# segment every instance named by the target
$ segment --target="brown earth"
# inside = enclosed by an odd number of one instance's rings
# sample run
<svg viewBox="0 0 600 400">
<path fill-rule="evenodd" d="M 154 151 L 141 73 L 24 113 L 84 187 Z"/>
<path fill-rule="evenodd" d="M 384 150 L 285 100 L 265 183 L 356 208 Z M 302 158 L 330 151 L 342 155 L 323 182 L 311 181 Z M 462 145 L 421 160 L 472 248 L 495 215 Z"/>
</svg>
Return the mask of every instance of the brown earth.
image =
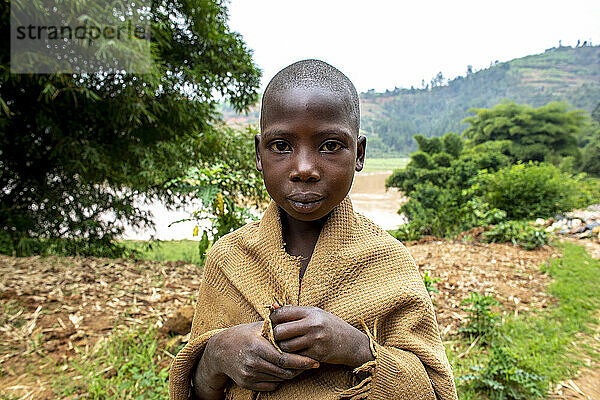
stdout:
<svg viewBox="0 0 600 400">
<path fill-rule="evenodd" d="M 170 331 L 183 335 L 189 325 L 196 291 L 200 282 L 201 273 L 195 265 L 179 262 L 158 262 L 127 259 L 113 259 L 70 257 L 37 257 L 17 258 L 0 256 L 0 377 L 0 393 L 23 399 L 55 399 L 50 383 L 51 375 L 57 370 L 73 379 L 81 379 L 68 363 L 82 352 L 90 352 L 99 341 L 109 337 L 114 326 L 119 330 L 151 323 L 160 328 L 161 366 L 167 366 L 172 356 L 172 341 L 166 333 Z M 547 307 L 554 299 L 545 292 L 551 278 L 537 270 L 541 263 L 561 255 L 555 248 L 547 247 L 530 252 L 508 244 L 485 244 L 474 242 L 453 242 L 431 238 L 423 243 L 406 244 L 423 274 L 427 270 L 432 277 L 442 279 L 436 285 L 440 293 L 432 294 L 443 339 L 454 333 L 467 317 L 460 304 L 472 290 L 492 294 L 501 302 L 503 313 L 520 313 Z M 178 336 L 180 344 L 186 338 Z"/>
</svg>

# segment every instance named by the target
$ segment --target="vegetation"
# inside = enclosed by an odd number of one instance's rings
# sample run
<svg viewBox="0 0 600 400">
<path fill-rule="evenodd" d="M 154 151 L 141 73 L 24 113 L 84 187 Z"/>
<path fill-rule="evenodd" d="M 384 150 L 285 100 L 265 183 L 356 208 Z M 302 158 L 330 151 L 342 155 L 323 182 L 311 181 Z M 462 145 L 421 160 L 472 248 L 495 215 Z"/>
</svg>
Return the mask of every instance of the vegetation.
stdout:
<svg viewBox="0 0 600 400">
<path fill-rule="evenodd" d="M 599 323 L 596 317 L 600 304 L 597 289 L 600 284 L 600 277 L 597 272 L 600 266 L 600 262 L 590 257 L 581 246 L 565 243 L 559 245 L 564 253 L 562 258 L 554 260 L 547 266 L 543 266 L 542 270 L 550 275 L 554 280 L 547 291 L 558 299 L 557 305 L 537 314 L 523 318 L 510 317 L 502 326 L 501 334 L 507 338 L 505 343 L 519 356 L 527 359 L 526 365 L 545 377 L 546 381 L 558 382 L 562 378 L 574 373 L 582 363 L 577 356 L 586 353 L 593 357 L 593 350 L 575 350 L 573 340 L 577 332 L 593 334 L 593 327 Z"/>
<path fill-rule="evenodd" d="M 222 158 L 228 161 L 209 165 L 203 168 L 191 168 L 186 175 L 170 182 L 170 186 L 182 192 L 186 192 L 202 201 L 202 208 L 194 212 L 193 217 L 176 222 L 193 219 L 199 223 L 203 220 L 210 220 L 210 227 L 202 232 L 199 246 L 200 264 L 204 264 L 206 253 L 213 243 L 224 235 L 237 229 L 256 218 L 248 212 L 246 205 L 253 204 L 257 206 L 267 201 L 268 197 L 261 174 L 256 170 L 254 152 L 254 136 L 259 132 L 249 125 L 246 129 L 235 129 L 228 127 L 222 127 L 223 131 L 227 133 L 221 143 L 220 154 Z M 198 228 L 193 235 L 199 235 Z"/>
<path fill-rule="evenodd" d="M 467 336 L 472 340 L 478 337 L 481 343 L 490 343 L 494 338 L 497 332 L 497 328 L 500 322 L 500 314 L 494 311 L 491 307 L 497 308 L 501 304 L 490 295 L 482 295 L 472 291 L 469 298 L 463 300 L 462 304 L 467 306 L 464 310 L 467 312 L 468 318 L 465 326 L 460 329 L 461 333 Z"/>
<path fill-rule="evenodd" d="M 573 157 L 578 160 L 581 156 L 578 147 L 578 139 L 586 116 L 583 110 L 569 111 L 566 103 L 551 102 L 537 109 L 527 105 L 520 105 L 513 102 L 505 102 L 495 106 L 492 110 L 482 108 L 468 110 L 476 115 L 463 120 L 471 125 L 462 134 L 477 144 L 492 141 L 510 141 L 508 151 L 512 158 L 511 162 L 522 161 L 550 161 L 569 156 Z"/>
<path fill-rule="evenodd" d="M 239 111 L 256 101 L 260 72 L 239 34 L 229 31 L 225 2 L 219 0 L 207 1 L 199 8 L 194 1 L 184 0 L 179 2 L 155 1 L 151 10 L 152 46 L 152 63 L 147 74 L 135 75 L 122 73 L 21 75 L 10 74 L 10 54 L 9 35 L 4 35 L 0 53 L 0 188 L 0 252 L 23 255 L 65 239 L 94 243 L 76 247 L 79 254 L 97 253 L 100 246 L 105 256 L 122 254 L 112 240 L 120 233 L 124 222 L 137 227 L 151 225 L 151 216 L 136 206 L 135 198 L 160 199 L 164 204 L 173 205 L 182 195 L 166 184 L 201 163 L 216 164 L 224 159 L 219 150 L 227 135 L 215 123 L 219 116 L 213 94 L 220 93 Z M 3 31 L 9 31 L 10 3 L 3 3 L 0 9 L 0 22 Z M 41 3 L 35 2 L 31 6 L 34 11 Z M 69 253 L 75 249 L 64 247 Z"/>
<path fill-rule="evenodd" d="M 471 367 L 471 373 L 460 377 L 458 383 L 473 389 L 477 392 L 482 392 L 489 396 L 489 400 L 513 400 L 539 398 L 544 395 L 543 377 L 522 368 L 522 363 L 518 356 L 515 356 L 508 347 L 492 346 L 490 358 L 485 366 L 478 365 Z"/>
<path fill-rule="evenodd" d="M 595 108 L 600 97 L 600 79 L 599 46 L 576 47 L 562 47 L 549 49 L 542 53 L 492 65 L 488 68 L 475 72 L 471 71 L 448 82 L 437 80 L 434 85 L 425 85 L 421 88 L 402 89 L 398 88 L 383 93 L 369 92 L 361 94 L 361 107 L 363 111 L 361 126 L 369 138 L 375 137 L 385 145 L 379 150 L 404 154 L 415 151 L 417 147 L 412 138 L 416 133 L 428 137 L 441 136 L 447 132 L 461 132 L 469 126 L 463 121 L 468 115 L 468 110 L 474 108 L 491 108 L 505 99 L 539 108 L 553 101 L 562 101 L 572 105 L 576 109 L 582 109 L 589 113 Z"/>
<path fill-rule="evenodd" d="M 133 329 L 126 331 L 115 331 L 105 344 L 101 342 L 88 356 L 89 360 L 83 359 L 74 366 L 82 377 L 81 381 L 67 380 L 57 382 L 55 390 L 59 396 L 63 397 L 72 393 L 83 392 L 88 394 L 91 399 L 148 399 L 153 400 L 168 398 L 168 367 L 158 367 L 158 345 L 156 328 L 149 326 L 144 329 Z"/>
<path fill-rule="evenodd" d="M 581 171 L 600 178 L 600 103 L 599 102 L 591 114 L 591 121 L 584 131 L 579 145 L 582 147 L 582 159 L 580 167 Z"/>
<path fill-rule="evenodd" d="M 519 163 L 501 169 L 494 173 L 482 172 L 476 179 L 477 185 L 475 189 L 490 206 L 506 211 L 508 219 L 524 219 L 547 218 L 591 203 L 594 199 L 590 198 L 593 188 L 588 188 L 582 177 L 573 177 L 550 164 L 531 163 L 525 164 Z"/>
<path fill-rule="evenodd" d="M 427 291 L 427 292 L 432 293 L 439 293 L 439 292 L 435 285 L 442 279 L 435 277 L 431 276 L 428 271 L 425 271 L 423 275 L 423 282 Z"/>
<path fill-rule="evenodd" d="M 118 243 L 126 249 L 129 254 L 133 253 L 135 257 L 141 259 L 159 261 L 182 261 L 198 265 L 203 265 L 203 261 L 198 250 L 198 242 L 191 240 L 149 241 L 133 240 L 125 240 Z"/>
<path fill-rule="evenodd" d="M 527 314 L 506 316 L 501 324 L 498 318 L 492 323 L 492 317 L 488 317 L 487 330 L 493 332 L 494 340 L 476 348 L 466 358 L 459 358 L 449 355 L 454 367 L 460 399 L 481 398 L 480 393 L 492 399 L 526 399 L 546 396 L 550 382 L 557 383 L 573 376 L 579 367 L 583 365 L 582 354 L 598 359 L 594 349 L 585 347 L 583 335 L 595 333 L 593 327 L 599 323 L 595 316 L 600 306 L 597 288 L 600 283 L 600 277 L 597 273 L 600 262 L 590 257 L 581 246 L 566 243 L 558 245 L 563 249 L 563 257 L 554 260 L 541 268 L 554 279 L 548 291 L 557 298 L 556 304 L 544 310 L 537 310 Z M 490 308 L 486 306 L 482 296 L 472 294 L 467 303 L 474 305 L 471 315 L 486 316 Z M 470 317 L 466 327 L 471 326 L 476 318 Z"/>
<path fill-rule="evenodd" d="M 361 172 L 365 173 L 383 171 L 391 171 L 396 169 L 403 168 L 407 165 L 409 159 L 405 158 L 370 158 L 370 156 L 366 160 L 362 171 Z M 368 146 L 370 146 L 370 137 L 368 140 Z"/>
<path fill-rule="evenodd" d="M 474 226 L 494 224 L 502 220 L 507 215 L 504 211 L 493 208 L 476 196 L 476 191 L 471 188 L 474 184 L 480 170 L 495 171 L 508 164 L 509 159 L 502 151 L 506 144 L 501 142 L 483 144 L 470 149 L 464 149 L 465 143 L 457 134 L 449 133 L 440 138 L 428 138 L 418 135 L 414 137 L 419 145 L 419 150 L 411 155 L 410 161 L 404 169 L 395 171 L 387 180 L 386 187 L 398 187 L 411 198 L 399 211 L 407 216 L 410 222 L 392 234 L 400 240 L 409 240 L 416 239 L 423 235 L 448 236 L 468 229 Z"/>
<path fill-rule="evenodd" d="M 425 235 L 448 237 L 477 226 L 495 225 L 507 218 L 511 220 L 523 220 L 548 217 L 593 203 L 600 197 L 600 185 L 598 180 L 576 173 L 579 154 L 576 138 L 587 122 L 579 112 L 569 111 L 566 106 L 556 103 L 535 109 L 510 103 L 505 103 L 491 110 L 476 110 L 477 116 L 468 120 L 473 125 L 463 133 L 470 139 L 463 139 L 453 132 L 440 137 L 427 138 L 422 135 L 414 135 L 419 149 L 410 155 L 410 161 L 405 168 L 395 171 L 386 182 L 386 186 L 399 188 L 411 199 L 399 210 L 409 219 L 410 223 L 391 233 L 400 240 L 413 240 Z M 493 241 L 511 241 L 531 250 L 548 242 L 546 234 L 512 221 L 498 226 L 485 237 Z M 532 157 L 546 162 L 531 161 Z M 519 157 L 527 158 L 525 164 Z M 525 229 L 517 234 L 516 229 Z"/>
<path fill-rule="evenodd" d="M 550 234 L 543 229 L 534 226 L 524 221 L 509 221 L 500 222 L 489 230 L 483 233 L 483 240 L 486 242 L 508 242 L 522 247 L 527 250 L 531 250 L 539 248 L 550 243 Z"/>
</svg>

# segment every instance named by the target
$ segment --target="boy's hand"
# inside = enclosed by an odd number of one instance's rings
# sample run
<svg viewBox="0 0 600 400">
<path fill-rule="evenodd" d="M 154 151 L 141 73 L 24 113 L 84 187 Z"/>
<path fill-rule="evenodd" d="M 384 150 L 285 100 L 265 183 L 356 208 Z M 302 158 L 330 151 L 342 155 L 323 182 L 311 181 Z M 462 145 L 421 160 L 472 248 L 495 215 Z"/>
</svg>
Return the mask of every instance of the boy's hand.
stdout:
<svg viewBox="0 0 600 400">
<path fill-rule="evenodd" d="M 283 306 L 271 312 L 271 319 L 274 325 L 274 333 L 275 339 L 282 350 L 286 352 L 291 352 L 306 356 L 321 362 L 345 365 L 355 368 L 370 360 L 374 359 L 370 349 L 368 336 L 338 317 L 317 307 L 293 306 Z"/>
<path fill-rule="evenodd" d="M 261 336 L 263 322 L 257 322 L 234 326 L 213 336 L 207 343 L 203 356 L 196 371 L 198 382 L 214 387 L 214 385 L 223 387 L 228 377 L 232 379 L 237 385 L 247 389 L 258 391 L 270 391 L 275 390 L 279 383 L 285 380 L 294 378 L 304 370 L 319 366 L 315 360 L 299 354 L 281 353 L 267 340 Z"/>
</svg>

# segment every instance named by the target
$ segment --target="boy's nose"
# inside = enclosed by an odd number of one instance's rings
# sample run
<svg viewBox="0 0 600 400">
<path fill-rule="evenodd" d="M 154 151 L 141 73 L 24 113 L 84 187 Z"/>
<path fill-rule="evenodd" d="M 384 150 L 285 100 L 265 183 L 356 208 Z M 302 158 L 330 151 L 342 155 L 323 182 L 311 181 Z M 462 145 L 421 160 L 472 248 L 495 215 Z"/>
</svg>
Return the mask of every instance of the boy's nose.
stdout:
<svg viewBox="0 0 600 400">
<path fill-rule="evenodd" d="M 319 171 L 317 167 L 317 163 L 313 156 L 304 152 L 298 152 L 295 156 L 293 161 L 293 165 L 292 169 L 290 173 L 290 181 L 296 181 L 315 182 L 320 180 L 320 175 Z"/>
</svg>

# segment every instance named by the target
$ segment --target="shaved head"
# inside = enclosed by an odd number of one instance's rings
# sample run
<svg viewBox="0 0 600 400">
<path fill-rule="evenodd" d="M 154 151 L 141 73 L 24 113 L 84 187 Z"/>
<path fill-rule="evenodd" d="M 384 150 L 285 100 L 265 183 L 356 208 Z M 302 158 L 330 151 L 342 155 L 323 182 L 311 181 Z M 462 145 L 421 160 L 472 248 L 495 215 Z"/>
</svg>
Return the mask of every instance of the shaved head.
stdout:
<svg viewBox="0 0 600 400">
<path fill-rule="evenodd" d="M 260 122 L 262 128 L 268 113 L 267 111 L 272 102 L 277 102 L 282 94 L 287 91 L 294 89 L 311 89 L 326 90 L 342 101 L 354 134 L 358 136 L 360 125 L 360 120 L 359 97 L 355 88 L 351 81 L 340 71 L 334 67 L 322 61 L 313 59 L 299 61 L 290 65 L 280 71 L 272 78 L 264 92 L 262 100 Z"/>
</svg>

